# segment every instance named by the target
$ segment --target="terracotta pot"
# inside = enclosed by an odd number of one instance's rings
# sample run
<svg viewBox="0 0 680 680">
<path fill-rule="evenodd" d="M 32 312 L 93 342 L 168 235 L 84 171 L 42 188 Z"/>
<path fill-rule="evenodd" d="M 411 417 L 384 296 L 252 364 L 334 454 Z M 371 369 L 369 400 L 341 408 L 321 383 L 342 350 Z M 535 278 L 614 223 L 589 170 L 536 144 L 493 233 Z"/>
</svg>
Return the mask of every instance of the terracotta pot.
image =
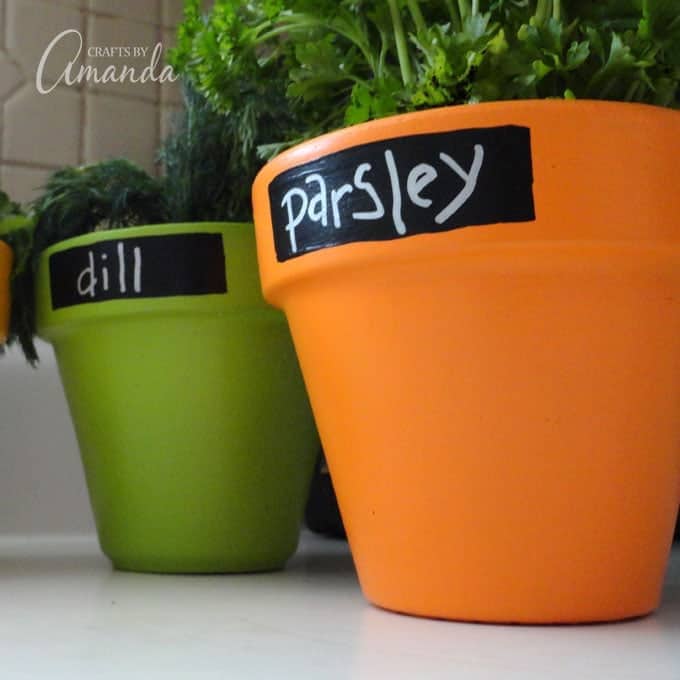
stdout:
<svg viewBox="0 0 680 680">
<path fill-rule="evenodd" d="M 0 345 L 6 340 L 8 331 L 10 312 L 10 276 L 12 264 L 12 249 L 5 243 L 0 240 Z"/>
<path fill-rule="evenodd" d="M 295 550 L 319 442 L 285 318 L 261 299 L 252 225 L 220 223 L 154 225 L 98 232 L 61 241 L 43 253 L 37 277 L 37 317 L 39 333 L 53 344 L 78 439 L 101 546 L 116 568 L 135 571 L 200 573 L 260 571 L 281 568 Z"/>
<path fill-rule="evenodd" d="M 479 621 L 550 623 L 623 619 L 651 612 L 658 605 L 680 497 L 680 155 L 680 113 L 647 106 L 596 102 L 532 101 L 453 107 L 384 119 L 323 136 L 283 153 L 261 171 L 253 188 L 258 254 L 265 297 L 287 313 L 365 597 L 380 606 L 417 615 Z"/>
</svg>

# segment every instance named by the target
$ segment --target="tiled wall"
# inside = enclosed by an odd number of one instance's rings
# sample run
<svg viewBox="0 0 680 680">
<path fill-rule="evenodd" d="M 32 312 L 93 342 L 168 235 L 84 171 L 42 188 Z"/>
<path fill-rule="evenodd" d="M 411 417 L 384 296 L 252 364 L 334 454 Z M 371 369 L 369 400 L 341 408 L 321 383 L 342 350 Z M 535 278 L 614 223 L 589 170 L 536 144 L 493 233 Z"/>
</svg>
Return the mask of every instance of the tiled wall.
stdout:
<svg viewBox="0 0 680 680">
<path fill-rule="evenodd" d="M 40 94 L 36 86 L 36 72 L 45 49 L 56 36 L 67 29 L 76 29 L 82 35 L 84 60 L 77 61 L 72 72 L 75 77 L 82 62 L 97 68 L 100 74 L 110 65 L 114 65 L 119 75 L 122 66 L 133 67 L 139 75 L 151 58 L 87 56 L 88 47 L 146 47 L 151 52 L 159 41 L 165 50 L 173 44 L 175 24 L 182 19 L 182 0 L 0 0 L 0 187 L 17 200 L 24 202 L 30 200 L 52 171 L 62 166 L 98 161 L 109 157 L 124 156 L 137 162 L 149 171 L 156 172 L 155 155 L 172 115 L 181 105 L 179 87 L 172 83 L 95 83 L 91 81 L 68 85 L 62 80 L 49 94 Z M 47 90 L 63 74 L 66 64 L 75 57 L 79 39 L 73 32 L 58 42 L 45 63 L 43 82 Z M 155 74 L 160 74 L 163 61 Z"/>
</svg>

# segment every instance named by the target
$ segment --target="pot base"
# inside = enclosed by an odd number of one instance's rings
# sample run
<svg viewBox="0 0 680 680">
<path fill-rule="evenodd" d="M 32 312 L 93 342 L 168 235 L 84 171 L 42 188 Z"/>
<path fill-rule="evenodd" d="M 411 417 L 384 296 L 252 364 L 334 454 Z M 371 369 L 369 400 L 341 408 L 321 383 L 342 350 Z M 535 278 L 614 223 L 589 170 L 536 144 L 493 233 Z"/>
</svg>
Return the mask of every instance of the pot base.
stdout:
<svg viewBox="0 0 680 680">
<path fill-rule="evenodd" d="M 102 546 L 102 551 L 110 559 L 114 569 L 119 571 L 140 573 L 202 575 L 262 573 L 282 570 L 288 560 L 294 553 L 297 547 L 297 542 L 274 554 L 250 554 L 243 551 L 230 556 L 223 551 L 203 557 L 186 547 L 176 555 L 163 555 L 159 554 L 145 555 L 135 551 L 129 554 L 112 552 Z"/>
<path fill-rule="evenodd" d="M 283 318 L 269 313 L 171 319 L 161 316 L 83 326 L 72 336 L 54 344 L 78 437 L 101 546 L 117 568 L 135 571 L 204 573 L 261 571 L 280 568 L 295 550 L 316 452 L 316 441 L 311 413 L 302 424 L 297 410 L 305 403 L 290 398 L 292 385 L 303 395 L 301 384 L 296 384 L 295 358 Z M 134 348 L 133 337 L 146 337 L 146 346 Z M 98 355 L 87 351 L 96 344 Z M 121 347 L 130 347 L 124 357 Z M 119 357 L 107 361 L 100 356 Z"/>
<path fill-rule="evenodd" d="M 425 618 L 440 621 L 449 621 L 462 623 L 515 626 L 513 625 L 530 626 L 572 626 L 591 625 L 611 623 L 624 623 L 641 619 L 654 613 L 658 607 L 658 603 L 652 608 L 636 613 L 620 616 L 613 613 L 609 615 L 597 615 L 592 618 L 585 618 L 580 613 L 573 617 L 566 617 L 562 614 L 557 614 L 555 618 L 545 617 L 534 618 L 521 615 L 514 618 L 508 618 L 507 612 L 502 611 L 498 613 L 498 619 L 491 615 L 484 618 L 479 618 L 479 613 L 462 610 L 455 614 L 453 609 L 447 609 L 443 615 L 437 607 L 432 610 L 425 610 L 419 607 L 412 607 L 407 604 L 403 606 L 393 601 L 388 604 L 382 603 L 371 598 L 364 592 L 364 596 L 372 605 L 381 610 L 392 613 L 410 617 Z"/>
</svg>

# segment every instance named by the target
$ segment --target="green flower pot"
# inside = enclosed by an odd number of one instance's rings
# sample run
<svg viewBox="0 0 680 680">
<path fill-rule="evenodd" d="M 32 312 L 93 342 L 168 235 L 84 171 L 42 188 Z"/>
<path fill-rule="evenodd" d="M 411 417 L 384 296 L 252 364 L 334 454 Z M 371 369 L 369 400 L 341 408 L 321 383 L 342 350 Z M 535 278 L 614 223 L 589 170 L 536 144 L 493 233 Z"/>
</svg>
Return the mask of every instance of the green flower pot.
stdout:
<svg viewBox="0 0 680 680">
<path fill-rule="evenodd" d="M 99 232 L 66 240 L 44 251 L 37 275 L 38 333 L 53 344 L 79 443 L 101 547 L 118 569 L 170 573 L 242 572 L 280 569 L 296 549 L 301 519 L 318 448 L 318 438 L 284 315 L 268 306 L 261 297 L 252 225 L 202 223 L 149 226 Z"/>
</svg>

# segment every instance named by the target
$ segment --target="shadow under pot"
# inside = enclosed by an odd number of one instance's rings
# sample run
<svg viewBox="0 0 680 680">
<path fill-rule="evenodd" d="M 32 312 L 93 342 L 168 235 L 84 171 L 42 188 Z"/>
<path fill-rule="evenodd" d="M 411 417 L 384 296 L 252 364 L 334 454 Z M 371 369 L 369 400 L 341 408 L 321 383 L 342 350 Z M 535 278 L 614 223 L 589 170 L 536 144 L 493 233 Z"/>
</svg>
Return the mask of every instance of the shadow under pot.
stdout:
<svg viewBox="0 0 680 680">
<path fill-rule="evenodd" d="M 37 279 L 38 329 L 41 336 L 53 344 L 79 444 L 101 547 L 118 569 L 157 572 L 245 572 L 281 568 L 295 550 L 319 440 L 284 316 L 261 299 L 252 224 L 199 223 L 137 227 L 89 234 L 60 242 L 42 254 Z"/>
<path fill-rule="evenodd" d="M 648 613 L 658 606 L 680 499 L 680 196 L 680 112 L 633 104 L 548 100 L 450 107 L 381 119 L 317 138 L 283 153 L 260 170 L 253 191 L 259 263 L 265 297 L 287 313 L 364 595 L 379 606 L 416 615 L 477 621 L 542 623 L 616 620 Z"/>
</svg>

